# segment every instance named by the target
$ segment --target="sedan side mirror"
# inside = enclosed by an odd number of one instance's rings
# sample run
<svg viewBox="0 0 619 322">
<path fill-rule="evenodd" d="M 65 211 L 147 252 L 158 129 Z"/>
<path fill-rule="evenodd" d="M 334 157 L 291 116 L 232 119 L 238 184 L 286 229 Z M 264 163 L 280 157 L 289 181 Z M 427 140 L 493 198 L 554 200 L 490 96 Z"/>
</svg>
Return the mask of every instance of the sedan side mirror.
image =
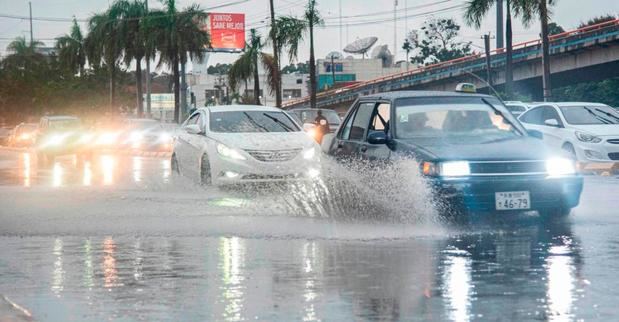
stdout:
<svg viewBox="0 0 619 322">
<path fill-rule="evenodd" d="M 559 128 L 560 126 L 560 125 L 557 119 L 548 119 L 544 121 L 544 124 L 548 126 L 555 127 Z"/>
<path fill-rule="evenodd" d="M 369 134 L 367 139 L 368 143 L 378 145 L 383 144 L 387 144 L 389 140 L 388 139 L 387 134 L 384 132 L 381 131 L 377 132 L 373 132 Z"/>
<path fill-rule="evenodd" d="M 191 125 L 186 125 L 185 128 L 184 128 L 187 133 L 192 134 L 198 135 L 203 133 L 201 130 L 199 125 L 195 124 L 189 124 Z"/>
<path fill-rule="evenodd" d="M 533 130 L 529 130 L 526 132 L 530 135 L 529 136 L 542 140 L 543 140 L 543 133 L 541 131 Z"/>
</svg>

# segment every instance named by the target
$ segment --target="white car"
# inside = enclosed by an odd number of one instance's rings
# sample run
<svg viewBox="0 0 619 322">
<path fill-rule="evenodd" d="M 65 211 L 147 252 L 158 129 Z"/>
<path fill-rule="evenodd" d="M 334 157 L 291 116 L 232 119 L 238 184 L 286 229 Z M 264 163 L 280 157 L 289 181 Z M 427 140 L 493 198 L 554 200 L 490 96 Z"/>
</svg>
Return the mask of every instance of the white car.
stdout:
<svg viewBox="0 0 619 322">
<path fill-rule="evenodd" d="M 286 112 L 274 107 L 242 105 L 202 107 L 191 115 L 183 124 L 174 145 L 171 159 L 173 171 L 194 178 L 199 178 L 200 183 L 218 185 L 260 182 L 312 180 L 319 176 L 320 172 L 319 164 L 320 152 L 318 145 Z"/>
<path fill-rule="evenodd" d="M 543 140 L 550 146 L 560 148 L 566 151 L 579 162 L 608 162 L 619 161 L 619 113 L 613 108 L 603 104 L 591 103 L 567 102 L 563 103 L 544 103 L 531 108 L 518 118 L 527 130 L 536 130 L 543 133 Z"/>
<path fill-rule="evenodd" d="M 520 116 L 523 113 L 529 109 L 529 105 L 520 101 L 505 101 L 504 104 L 506 107 L 510 112 L 512 114 L 516 117 Z"/>
</svg>

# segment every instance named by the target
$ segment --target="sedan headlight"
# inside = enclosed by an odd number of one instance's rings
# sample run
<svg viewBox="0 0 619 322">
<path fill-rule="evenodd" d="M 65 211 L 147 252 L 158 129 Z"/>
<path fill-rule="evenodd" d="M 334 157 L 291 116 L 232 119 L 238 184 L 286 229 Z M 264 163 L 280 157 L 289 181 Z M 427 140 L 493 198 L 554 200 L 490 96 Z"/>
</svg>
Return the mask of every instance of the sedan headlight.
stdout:
<svg viewBox="0 0 619 322">
<path fill-rule="evenodd" d="M 465 161 L 453 161 L 449 162 L 444 162 L 440 164 L 440 176 L 465 176 L 470 175 L 470 169 L 469 162 Z"/>
<path fill-rule="evenodd" d="M 575 166 L 573 161 L 565 158 L 551 158 L 546 161 L 546 168 L 548 175 L 552 176 L 556 176 L 569 175 L 575 174 L 576 171 Z"/>
<path fill-rule="evenodd" d="M 312 147 L 312 148 L 309 149 L 303 152 L 303 158 L 307 160 L 310 160 L 314 158 L 316 154 L 316 149 Z"/>
<path fill-rule="evenodd" d="M 62 144 L 65 138 L 63 135 L 54 135 L 50 137 L 47 142 L 48 145 L 58 145 Z"/>
<path fill-rule="evenodd" d="M 246 160 L 245 156 L 244 156 L 238 151 L 234 149 L 230 148 L 223 144 L 218 144 L 217 147 L 217 151 L 221 156 L 226 157 L 231 159 L 242 160 Z"/>
<path fill-rule="evenodd" d="M 172 136 L 168 133 L 161 133 L 159 137 L 160 141 L 165 142 L 170 142 L 172 140 Z"/>
<path fill-rule="evenodd" d="M 579 141 L 589 143 L 599 143 L 603 140 L 601 138 L 596 136 L 588 133 L 577 131 L 576 130 L 575 135 Z"/>
</svg>

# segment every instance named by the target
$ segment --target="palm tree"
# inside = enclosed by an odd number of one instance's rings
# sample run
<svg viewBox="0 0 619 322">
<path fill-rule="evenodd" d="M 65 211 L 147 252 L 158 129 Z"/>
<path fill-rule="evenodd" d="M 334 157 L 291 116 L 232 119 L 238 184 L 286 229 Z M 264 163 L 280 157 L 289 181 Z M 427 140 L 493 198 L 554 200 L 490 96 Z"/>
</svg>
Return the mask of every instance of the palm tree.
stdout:
<svg viewBox="0 0 619 322">
<path fill-rule="evenodd" d="M 278 42 L 278 35 L 280 34 L 277 27 L 278 27 L 275 17 L 274 5 L 273 0 L 270 0 L 270 12 L 271 26 L 270 35 L 273 48 L 273 58 L 276 68 L 272 76 L 275 80 L 275 87 L 274 89 L 276 101 L 276 107 L 281 107 L 282 99 L 281 85 L 280 62 L 280 45 Z"/>
<path fill-rule="evenodd" d="M 84 67 L 86 63 L 86 55 L 84 43 L 84 38 L 81 29 L 77 23 L 76 19 L 74 17 L 70 33 L 60 37 L 56 38 L 56 47 L 58 54 L 60 65 L 75 74 L 78 73 L 81 77 L 84 73 Z"/>
<path fill-rule="evenodd" d="M 143 101 L 142 70 L 141 66 L 142 60 L 146 54 L 145 41 L 144 39 L 145 35 L 142 29 L 143 19 L 147 16 L 148 12 L 145 3 L 142 1 L 116 0 L 110 8 L 110 15 L 118 21 L 117 27 L 119 31 L 119 44 L 123 52 L 123 62 L 128 66 L 133 61 L 135 61 L 136 69 L 135 73 L 136 79 L 136 95 L 137 113 L 139 117 L 143 116 Z"/>
<path fill-rule="evenodd" d="M 406 54 L 406 63 L 407 71 L 409 68 L 409 56 L 410 52 L 413 48 L 412 44 L 408 38 L 406 38 L 403 44 L 402 49 L 405 50 Z"/>
<path fill-rule="evenodd" d="M 256 105 L 261 105 L 260 96 L 259 67 L 261 63 L 267 72 L 269 88 L 273 94 L 276 90 L 277 83 L 276 74 L 277 66 L 274 57 L 262 51 L 263 44 L 260 36 L 255 29 L 250 29 L 250 38 L 246 46 L 245 51 L 232 65 L 228 73 L 228 81 L 231 89 L 236 90 L 240 81 L 245 80 L 253 76 L 254 88 L 253 98 Z"/>
<path fill-rule="evenodd" d="M 517 13 L 522 15 L 523 22 L 526 26 L 530 25 L 537 16 L 541 24 L 542 55 L 543 77 L 543 93 L 544 101 L 548 101 L 552 99 L 551 75 L 550 64 L 550 52 L 549 48 L 550 44 L 549 37 L 549 17 L 550 13 L 548 7 L 555 4 L 557 0 L 513 0 L 517 5 L 515 9 Z"/>
<path fill-rule="evenodd" d="M 511 96 L 513 81 L 513 43 L 512 20 L 511 9 L 512 11 L 512 1 L 519 1 L 517 0 L 506 0 L 506 20 L 505 24 L 506 52 L 505 79 L 505 92 L 509 98 Z M 469 0 L 464 16 L 465 22 L 469 25 L 473 26 L 478 29 L 481 27 L 482 20 L 489 11 L 493 4 L 500 3 L 495 0 Z"/>
<path fill-rule="evenodd" d="M 43 55 L 37 51 L 37 48 L 43 45 L 43 43 L 36 41 L 31 41 L 29 42 L 22 36 L 12 41 L 7 47 L 7 51 L 11 53 L 1 61 L 3 71 L 12 73 L 21 78 L 25 78 L 30 76 L 34 76 L 34 72 L 40 71 L 40 65 L 45 64 L 45 60 Z"/>
<path fill-rule="evenodd" d="M 172 68 L 174 88 L 174 97 L 175 115 L 174 120 L 178 123 L 180 119 L 180 81 L 179 64 L 185 64 L 187 61 L 187 53 L 193 59 L 200 61 L 204 59 L 205 51 L 205 47 L 209 45 L 209 36 L 207 32 L 200 27 L 200 23 L 206 19 L 207 14 L 195 4 L 182 11 L 177 10 L 175 0 L 163 0 L 164 9 L 151 11 L 144 24 L 144 31 L 147 36 L 146 41 L 146 51 L 148 55 L 152 57 L 157 50 L 160 54 L 160 58 L 158 64 L 159 67 L 166 65 Z"/>
<path fill-rule="evenodd" d="M 316 92 L 317 88 L 316 75 L 316 69 L 314 47 L 314 27 L 324 24 L 324 22 L 319 13 L 317 6 L 316 0 L 309 0 L 305 12 L 305 19 L 307 23 L 309 31 L 310 45 L 309 71 L 310 77 L 310 108 L 316 108 Z"/>
<path fill-rule="evenodd" d="M 85 41 L 85 45 L 88 61 L 94 65 L 104 65 L 107 67 L 109 76 L 110 105 L 111 110 L 115 109 L 116 99 L 116 82 L 118 63 L 122 54 L 121 39 L 117 24 L 117 20 L 111 14 L 110 9 L 105 12 L 93 15 L 88 22 L 88 27 L 89 31 Z"/>
</svg>

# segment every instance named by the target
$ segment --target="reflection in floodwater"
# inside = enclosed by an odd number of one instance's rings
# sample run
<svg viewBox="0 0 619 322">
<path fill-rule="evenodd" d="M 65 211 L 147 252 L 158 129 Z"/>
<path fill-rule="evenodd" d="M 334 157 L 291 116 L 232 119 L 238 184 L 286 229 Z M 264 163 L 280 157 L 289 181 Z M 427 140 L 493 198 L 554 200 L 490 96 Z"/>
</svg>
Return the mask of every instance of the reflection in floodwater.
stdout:
<svg viewBox="0 0 619 322">
<path fill-rule="evenodd" d="M 169 159 L 166 159 L 161 161 L 162 173 L 163 181 L 167 183 L 169 181 L 171 173 L 171 164 Z"/>
<path fill-rule="evenodd" d="M 92 172 L 91 163 L 88 161 L 84 162 L 83 178 L 82 182 L 84 186 L 91 186 L 92 184 Z"/>
<path fill-rule="evenodd" d="M 132 157 L 132 163 L 133 181 L 137 183 L 141 181 L 142 181 L 142 158 L 140 157 L 134 157 L 136 156 Z"/>
<path fill-rule="evenodd" d="M 443 288 L 442 292 L 447 305 L 448 314 L 450 321 L 470 321 L 470 312 L 472 287 L 471 280 L 471 260 L 470 255 L 466 251 L 456 250 L 449 250 L 444 261 L 443 284 Z"/>
<path fill-rule="evenodd" d="M 244 293 L 244 283 L 243 269 L 245 257 L 245 242 L 239 238 L 235 237 L 224 237 L 220 239 L 220 250 L 221 262 L 220 264 L 222 272 L 223 284 L 222 288 L 223 290 L 222 298 L 224 305 L 223 319 L 227 321 L 236 321 L 243 320 L 242 313 Z"/>
<path fill-rule="evenodd" d="M 52 284 L 51 288 L 54 293 L 58 295 L 63 291 L 64 287 L 64 276 L 65 272 L 63 266 L 63 241 L 57 237 L 54 241 L 53 254 L 55 258 L 53 266 L 52 279 Z"/>
<path fill-rule="evenodd" d="M 116 260 L 114 255 L 116 248 L 114 241 L 110 236 L 104 240 L 103 249 L 104 256 L 103 263 L 104 287 L 109 288 L 117 287 L 122 285 L 118 281 L 118 273 L 116 265 Z"/>
<path fill-rule="evenodd" d="M 22 184 L 26 187 L 30 187 L 31 185 L 31 165 L 30 154 L 28 153 L 23 153 L 22 156 L 23 172 L 24 184 Z"/>
<path fill-rule="evenodd" d="M 319 320 L 316 313 L 315 304 L 318 295 L 315 290 L 316 278 L 315 266 L 316 256 L 316 245 L 314 241 L 310 242 L 306 242 L 303 248 L 304 271 L 307 276 L 304 278 L 306 279 L 304 287 L 304 300 L 305 300 L 303 321 L 315 321 Z"/>
<path fill-rule="evenodd" d="M 87 239 L 84 244 L 84 275 L 83 279 L 84 285 L 87 289 L 92 289 L 94 286 L 94 271 L 92 254 L 93 250 L 92 249 L 92 245 L 91 240 Z"/>
<path fill-rule="evenodd" d="M 103 174 L 103 185 L 112 185 L 114 182 L 114 178 L 115 160 L 113 156 L 109 155 L 102 155 L 100 158 L 102 174 Z"/>
<path fill-rule="evenodd" d="M 569 321 L 573 320 L 573 314 L 572 310 L 574 291 L 574 277 L 573 273 L 574 265 L 569 246 L 565 245 L 552 246 L 549 251 L 549 255 L 546 262 L 548 281 L 547 291 L 548 309 L 548 317 L 549 321 Z"/>
<path fill-rule="evenodd" d="M 58 162 L 54 162 L 52 173 L 52 186 L 55 187 L 61 187 L 63 183 L 63 173 L 64 173 L 62 165 Z"/>
</svg>

